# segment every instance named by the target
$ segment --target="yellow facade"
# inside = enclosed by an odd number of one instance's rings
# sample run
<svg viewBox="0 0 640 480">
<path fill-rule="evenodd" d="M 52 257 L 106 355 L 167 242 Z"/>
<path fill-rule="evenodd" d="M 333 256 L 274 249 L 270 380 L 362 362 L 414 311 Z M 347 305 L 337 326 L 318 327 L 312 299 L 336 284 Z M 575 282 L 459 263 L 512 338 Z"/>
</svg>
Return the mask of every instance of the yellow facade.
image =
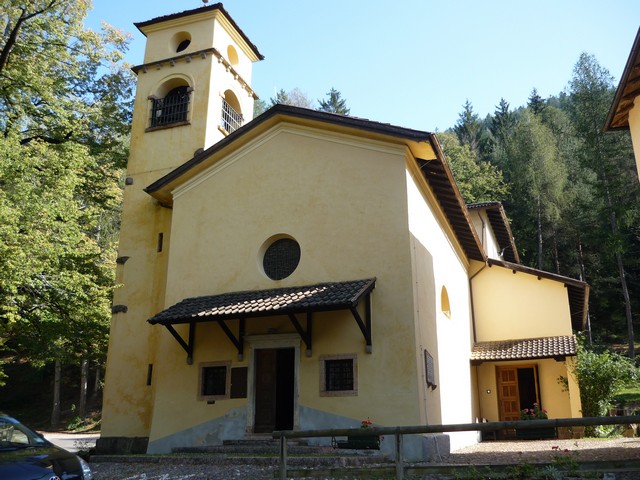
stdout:
<svg viewBox="0 0 640 480">
<path fill-rule="evenodd" d="M 358 426 L 366 417 L 381 425 L 469 423 L 497 412 L 497 401 L 486 391 L 496 391 L 495 362 L 472 366 L 469 361 L 476 341 L 571 335 L 570 308 L 563 282 L 489 265 L 487 258 L 498 256 L 498 242 L 486 216 L 468 214 L 433 134 L 292 107 L 275 107 L 239 131 L 230 132 L 221 117 L 223 98 L 250 119 L 254 96 L 249 86 L 252 62 L 262 57 L 219 5 L 137 24 L 148 38 L 144 65 L 137 67 L 138 81 L 122 220 L 117 277 L 122 286 L 115 294 L 104 399 L 102 443 L 137 438 L 149 453 L 169 452 L 173 447 L 213 445 L 262 433 L 263 381 L 282 384 L 288 402 L 277 409 L 288 417 L 271 425 L 299 429 Z M 210 297 L 217 300 L 243 292 L 278 296 L 282 289 L 352 281 L 375 278 L 375 288 L 353 306 L 332 310 L 316 304 L 305 317 L 252 311 L 253 315 L 226 316 L 203 311 L 182 313 L 163 323 L 157 316 Z M 554 416 L 579 416 L 576 386 L 563 394 L 554 380 L 566 370 L 564 363 L 548 359 L 536 359 L 541 399 L 554 404 Z M 299 262 L 288 275 L 275 279 L 266 272 L 265 253 L 279 239 L 294 240 L 300 250 Z M 158 107 L 158 98 L 167 100 L 172 89 L 189 87 L 189 111 L 169 125 L 154 125 L 154 115 L 165 115 Z M 348 392 L 327 388 L 327 368 L 346 359 L 353 377 Z M 449 434 L 447 443 L 453 450 L 477 441 L 476 432 Z M 425 458 L 425 446 L 420 438 L 407 442 L 407 458 Z M 223 372 L 214 392 L 205 393 L 206 374 Z M 275 373 L 264 369 L 264 361 L 275 361 Z"/>
<path fill-rule="evenodd" d="M 250 82 L 251 62 L 259 59 L 218 10 L 205 9 L 186 23 L 181 17 L 141 28 L 148 38 L 144 65 L 136 68 L 138 77 L 131 132 L 130 154 L 124 196 L 119 247 L 119 255 L 126 263 L 119 263 L 116 281 L 125 287 L 115 290 L 113 305 L 126 307 L 127 313 L 116 313 L 112 319 L 103 412 L 103 434 L 107 436 L 148 437 L 151 421 L 154 387 L 146 385 L 156 354 L 158 331 L 149 328 L 145 320 L 164 307 L 164 292 L 166 277 L 166 266 L 170 244 L 171 211 L 162 206 L 143 191 L 145 187 L 181 164 L 198 150 L 206 147 L 225 137 L 219 127 L 220 121 L 221 99 L 229 89 L 242 101 L 242 112 L 250 121 L 253 108 L 253 94 L 247 89 L 242 77 L 236 77 L 212 50 L 227 52 L 231 47 L 237 54 L 236 69 Z M 183 83 L 192 89 L 187 123 L 171 128 L 150 129 L 151 96 L 163 97 L 169 89 Z M 192 42 L 185 50 L 177 53 L 175 37 L 188 32 Z"/>
<path fill-rule="evenodd" d="M 565 285 L 560 282 L 512 270 L 498 266 L 485 268 L 472 279 L 473 298 L 476 327 L 476 341 L 480 342 L 511 339 L 548 337 L 572 334 L 571 323 L 567 320 L 570 314 Z"/>
</svg>

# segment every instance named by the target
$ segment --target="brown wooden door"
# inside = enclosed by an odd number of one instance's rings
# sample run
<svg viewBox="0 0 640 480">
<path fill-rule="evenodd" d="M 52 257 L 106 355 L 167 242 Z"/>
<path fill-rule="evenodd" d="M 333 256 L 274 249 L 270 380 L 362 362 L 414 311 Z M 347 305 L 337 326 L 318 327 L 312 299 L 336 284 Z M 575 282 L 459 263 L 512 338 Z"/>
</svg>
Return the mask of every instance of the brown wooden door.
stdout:
<svg viewBox="0 0 640 480">
<path fill-rule="evenodd" d="M 255 410 L 254 433 L 269 433 L 275 430 L 293 430 L 294 407 L 295 349 L 291 348 L 283 348 L 281 349 L 260 349 L 255 351 Z"/>
<path fill-rule="evenodd" d="M 511 367 L 497 367 L 497 371 L 498 397 L 500 421 L 504 421 L 519 420 L 520 416 L 520 409 L 518 385 L 518 379 L 517 368 Z"/>
<path fill-rule="evenodd" d="M 265 433 L 274 431 L 276 418 L 276 383 L 277 351 L 274 349 L 261 349 L 255 351 L 255 417 L 254 432 L 259 433 Z"/>
</svg>

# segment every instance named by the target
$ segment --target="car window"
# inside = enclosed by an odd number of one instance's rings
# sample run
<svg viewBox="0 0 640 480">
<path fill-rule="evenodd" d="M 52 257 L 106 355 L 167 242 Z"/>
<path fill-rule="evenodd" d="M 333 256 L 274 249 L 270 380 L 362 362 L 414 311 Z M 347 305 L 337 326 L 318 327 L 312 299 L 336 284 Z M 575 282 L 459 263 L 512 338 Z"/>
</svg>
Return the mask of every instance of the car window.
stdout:
<svg viewBox="0 0 640 480">
<path fill-rule="evenodd" d="M 12 423 L 4 419 L 0 418 L 0 448 L 16 447 L 33 445 L 41 443 L 36 435 L 18 423 Z"/>
</svg>

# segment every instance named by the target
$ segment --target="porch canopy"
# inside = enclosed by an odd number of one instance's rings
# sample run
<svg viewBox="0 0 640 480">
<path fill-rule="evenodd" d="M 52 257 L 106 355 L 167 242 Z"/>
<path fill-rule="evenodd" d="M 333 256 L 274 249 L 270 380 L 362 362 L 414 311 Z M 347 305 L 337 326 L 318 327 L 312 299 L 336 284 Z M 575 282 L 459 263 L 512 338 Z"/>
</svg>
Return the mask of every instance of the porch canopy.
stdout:
<svg viewBox="0 0 640 480">
<path fill-rule="evenodd" d="M 497 361 L 552 358 L 558 360 L 562 360 L 567 356 L 575 356 L 577 353 L 577 341 L 575 335 L 561 336 L 481 342 L 475 343 L 473 349 L 471 357 L 471 364 L 476 365 L 489 361 Z"/>
<path fill-rule="evenodd" d="M 307 355 L 311 355 L 312 339 L 313 313 L 346 310 L 351 312 L 365 339 L 367 353 L 372 352 L 371 305 L 370 294 L 375 287 L 376 277 L 367 279 L 261 290 L 233 292 L 216 295 L 187 298 L 159 313 L 147 321 L 153 325 L 157 324 L 164 325 L 186 352 L 188 364 L 192 362 L 195 339 L 195 328 L 197 323 L 208 322 L 216 322 L 238 350 L 238 357 L 242 358 L 244 347 L 245 323 L 247 319 L 272 316 L 287 316 L 307 347 Z M 175 330 L 174 325 L 189 324 L 188 340 L 186 340 Z M 364 320 L 357 308 L 363 298 L 365 305 Z M 237 334 L 233 332 L 228 322 L 238 320 Z M 306 330 L 298 319 L 298 315 L 306 315 Z"/>
</svg>

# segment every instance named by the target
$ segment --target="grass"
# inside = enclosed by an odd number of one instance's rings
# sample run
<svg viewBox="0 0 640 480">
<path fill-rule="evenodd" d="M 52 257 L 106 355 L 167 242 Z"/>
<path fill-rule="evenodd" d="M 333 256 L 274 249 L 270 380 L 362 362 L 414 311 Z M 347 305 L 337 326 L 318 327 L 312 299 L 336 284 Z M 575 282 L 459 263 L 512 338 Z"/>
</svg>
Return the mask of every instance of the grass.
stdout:
<svg viewBox="0 0 640 480">
<path fill-rule="evenodd" d="M 620 405 L 631 403 L 640 403 L 640 386 L 636 387 L 628 387 L 620 391 L 614 398 L 614 403 Z"/>
</svg>

